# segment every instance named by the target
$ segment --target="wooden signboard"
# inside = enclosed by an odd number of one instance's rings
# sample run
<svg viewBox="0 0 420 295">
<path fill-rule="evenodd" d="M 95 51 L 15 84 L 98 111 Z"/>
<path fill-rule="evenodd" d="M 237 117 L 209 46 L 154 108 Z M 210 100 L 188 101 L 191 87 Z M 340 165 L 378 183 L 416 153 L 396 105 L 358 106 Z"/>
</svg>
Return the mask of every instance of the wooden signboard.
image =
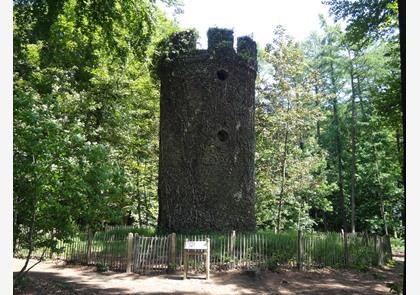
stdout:
<svg viewBox="0 0 420 295">
<path fill-rule="evenodd" d="M 184 251 L 184 279 L 188 278 L 187 277 L 188 269 L 189 256 L 198 255 L 203 255 L 205 256 L 206 278 L 207 279 L 209 279 L 210 265 L 210 239 L 208 238 L 204 241 L 188 241 L 188 239 L 185 240 Z"/>
<path fill-rule="evenodd" d="M 207 250 L 207 241 L 190 241 L 186 240 L 184 249 L 187 250 Z"/>
</svg>

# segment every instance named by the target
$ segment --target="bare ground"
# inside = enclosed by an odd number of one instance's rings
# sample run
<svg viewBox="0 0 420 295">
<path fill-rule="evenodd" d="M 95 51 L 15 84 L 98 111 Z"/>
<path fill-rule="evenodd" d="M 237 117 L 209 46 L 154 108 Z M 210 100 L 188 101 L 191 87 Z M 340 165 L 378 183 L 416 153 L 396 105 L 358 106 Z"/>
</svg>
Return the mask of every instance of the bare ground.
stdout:
<svg viewBox="0 0 420 295">
<path fill-rule="evenodd" d="M 364 272 L 344 269 L 323 269 L 300 271 L 284 269 L 277 273 L 266 271 L 261 272 L 260 276 L 252 277 L 238 270 L 221 272 L 212 272 L 209 280 L 204 280 L 201 276 L 182 280 L 182 274 L 149 276 L 133 274 L 109 272 L 101 273 L 96 271 L 95 267 L 66 265 L 62 262 L 43 262 L 34 267 L 30 272 L 24 285 L 21 289 L 15 290 L 14 294 L 166 294 L 282 294 L 391 294 L 387 283 L 396 283 L 402 286 L 403 274 L 403 257 L 395 257 L 396 263 L 394 267 L 374 268 Z M 16 274 L 25 261 L 21 259 L 13 259 L 13 270 Z"/>
</svg>

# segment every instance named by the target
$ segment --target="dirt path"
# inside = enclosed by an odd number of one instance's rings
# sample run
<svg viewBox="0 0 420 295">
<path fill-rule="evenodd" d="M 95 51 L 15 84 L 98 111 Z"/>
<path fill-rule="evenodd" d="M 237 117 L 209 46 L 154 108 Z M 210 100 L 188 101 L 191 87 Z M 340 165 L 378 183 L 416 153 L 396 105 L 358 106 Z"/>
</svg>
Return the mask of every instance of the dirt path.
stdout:
<svg viewBox="0 0 420 295">
<path fill-rule="evenodd" d="M 239 271 L 217 272 L 212 273 L 210 280 L 195 278 L 182 280 L 182 274 L 153 276 L 143 276 L 136 274 L 116 273 L 112 272 L 100 273 L 95 271 L 95 267 L 79 266 L 66 266 L 62 263 L 44 262 L 34 267 L 31 271 L 25 288 L 14 294 L 188 294 L 271 294 L 391 294 L 389 288 L 386 283 L 402 282 L 403 262 L 401 258 L 397 258 L 396 266 L 391 268 L 374 269 L 364 272 L 325 269 L 300 272 L 289 270 L 284 270 L 278 273 L 264 272 L 255 279 Z M 23 264 L 23 259 L 14 259 L 13 266 L 15 273 Z"/>
</svg>

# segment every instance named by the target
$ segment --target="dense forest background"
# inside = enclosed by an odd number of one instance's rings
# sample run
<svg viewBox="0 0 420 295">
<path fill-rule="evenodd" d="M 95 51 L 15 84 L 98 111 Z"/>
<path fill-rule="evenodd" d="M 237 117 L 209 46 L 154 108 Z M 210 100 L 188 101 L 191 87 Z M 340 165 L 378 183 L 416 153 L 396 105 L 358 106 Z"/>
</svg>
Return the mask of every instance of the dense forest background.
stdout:
<svg viewBox="0 0 420 295">
<path fill-rule="evenodd" d="M 57 240 L 69 237 L 76 231 L 89 229 L 98 230 L 105 225 L 134 224 L 143 227 L 155 227 L 157 217 L 157 185 L 159 132 L 159 83 L 154 72 L 159 50 L 159 42 L 181 29 L 170 17 L 164 14 L 154 0 L 14 0 L 14 151 L 13 229 L 15 244 L 54 247 Z M 331 0 L 324 1 L 337 21 L 346 21 L 345 29 L 320 17 L 322 32 L 313 34 L 303 42 L 297 42 L 287 35 L 287 27 L 275 27 L 272 44 L 260 44 L 256 100 L 256 208 L 258 229 L 280 231 L 295 228 L 323 231 L 362 231 L 399 236 L 404 235 L 404 150 L 403 99 L 401 93 L 400 38 L 398 23 L 398 4 L 396 0 L 360 1 Z M 176 0 L 160 0 L 166 5 L 181 9 L 181 3 Z"/>
</svg>

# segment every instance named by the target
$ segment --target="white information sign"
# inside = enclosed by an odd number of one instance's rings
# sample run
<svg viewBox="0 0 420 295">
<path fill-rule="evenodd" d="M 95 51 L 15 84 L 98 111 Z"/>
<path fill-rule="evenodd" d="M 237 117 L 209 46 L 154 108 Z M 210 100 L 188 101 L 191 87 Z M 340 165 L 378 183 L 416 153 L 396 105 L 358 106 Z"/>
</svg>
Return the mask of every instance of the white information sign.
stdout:
<svg viewBox="0 0 420 295">
<path fill-rule="evenodd" d="M 183 249 L 190 250 L 207 250 L 207 241 L 186 241 L 185 244 L 185 248 Z"/>
</svg>

